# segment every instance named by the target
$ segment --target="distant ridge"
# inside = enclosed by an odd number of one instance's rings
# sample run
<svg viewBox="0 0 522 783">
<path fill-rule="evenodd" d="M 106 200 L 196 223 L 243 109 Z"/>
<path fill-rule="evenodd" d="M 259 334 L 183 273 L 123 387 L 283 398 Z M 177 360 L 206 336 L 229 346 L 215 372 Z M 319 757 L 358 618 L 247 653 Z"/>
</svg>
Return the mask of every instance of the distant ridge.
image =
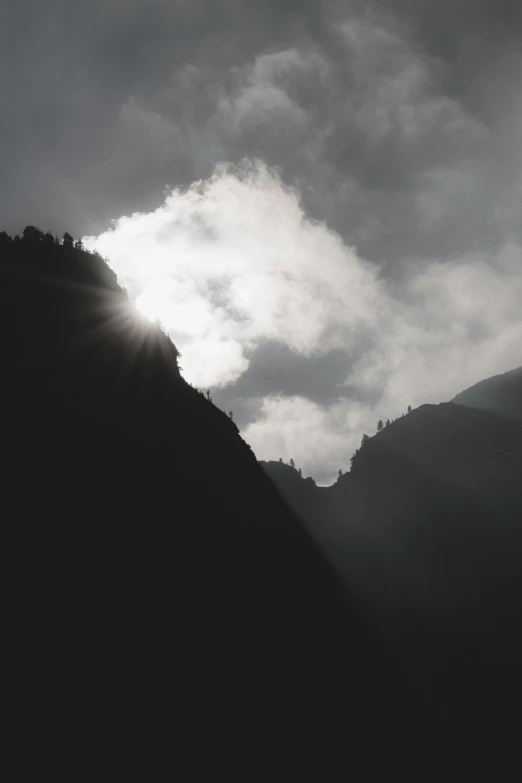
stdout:
<svg viewBox="0 0 522 783">
<path fill-rule="evenodd" d="M 386 649 L 394 647 L 405 670 L 447 715 L 446 728 L 466 732 L 474 749 L 485 739 L 506 751 L 514 746 L 520 725 L 517 705 L 522 704 L 522 679 L 519 662 L 522 654 L 521 611 L 522 490 L 520 485 L 522 458 L 522 418 L 520 414 L 522 368 L 487 380 L 458 395 L 452 402 L 418 407 L 363 441 L 348 472 L 344 472 L 331 487 L 317 487 L 311 479 L 303 479 L 295 468 L 274 461 L 261 464 L 295 512 L 326 551 L 349 586 L 370 608 Z"/>
<path fill-rule="evenodd" d="M 464 406 L 503 414 L 511 417 L 522 418 L 522 366 L 505 373 L 497 375 L 481 381 L 456 395 L 451 402 Z"/>
</svg>

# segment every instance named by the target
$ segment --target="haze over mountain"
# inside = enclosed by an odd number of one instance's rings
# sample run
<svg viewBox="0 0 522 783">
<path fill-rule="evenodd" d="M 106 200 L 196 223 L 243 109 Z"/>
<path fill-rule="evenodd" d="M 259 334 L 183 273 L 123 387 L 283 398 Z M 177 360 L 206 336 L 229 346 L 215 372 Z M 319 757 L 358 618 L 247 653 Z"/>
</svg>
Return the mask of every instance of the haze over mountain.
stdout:
<svg viewBox="0 0 522 783">
<path fill-rule="evenodd" d="M 458 395 L 452 403 L 422 406 L 391 423 L 365 441 L 353 459 L 351 472 L 340 475 L 333 487 L 317 487 L 312 478 L 303 479 L 296 468 L 277 462 L 262 463 L 266 472 L 333 561 L 346 582 L 369 608 L 389 645 L 396 645 L 428 692 L 432 691 L 465 726 L 513 737 L 521 729 L 518 709 L 522 699 L 522 679 L 519 665 L 522 649 L 520 552 L 522 545 L 522 423 L 519 416 L 522 399 L 522 374 L 520 369 L 489 379 Z"/>
<path fill-rule="evenodd" d="M 506 373 L 486 379 L 460 393 L 454 398 L 452 402 L 470 407 L 491 411 L 518 418 L 522 418 L 522 366 Z"/>
</svg>

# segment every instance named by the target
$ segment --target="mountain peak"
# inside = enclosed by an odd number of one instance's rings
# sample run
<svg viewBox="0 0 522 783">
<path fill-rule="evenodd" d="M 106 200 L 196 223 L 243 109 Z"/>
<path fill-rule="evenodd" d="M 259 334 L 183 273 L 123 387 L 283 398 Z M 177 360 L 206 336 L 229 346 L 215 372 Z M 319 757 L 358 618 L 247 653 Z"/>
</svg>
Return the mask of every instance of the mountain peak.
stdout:
<svg viewBox="0 0 522 783">
<path fill-rule="evenodd" d="M 512 370 L 481 381 L 456 395 L 451 402 L 464 406 L 485 410 L 516 418 L 522 418 L 522 366 Z"/>
</svg>

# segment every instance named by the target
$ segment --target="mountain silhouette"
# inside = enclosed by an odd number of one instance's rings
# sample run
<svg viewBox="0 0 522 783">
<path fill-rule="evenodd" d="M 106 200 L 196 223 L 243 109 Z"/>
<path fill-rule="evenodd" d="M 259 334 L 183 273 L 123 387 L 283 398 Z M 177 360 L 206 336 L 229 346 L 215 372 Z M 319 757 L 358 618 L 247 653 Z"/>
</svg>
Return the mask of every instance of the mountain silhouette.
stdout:
<svg viewBox="0 0 522 783">
<path fill-rule="evenodd" d="M 19 238 L 0 233 L 3 495 L 7 594 L 4 628 L 10 680 L 16 685 L 10 722 L 27 745 L 77 768 L 101 747 L 115 759 L 115 775 L 127 760 L 142 777 L 190 768 L 193 778 L 226 773 L 247 780 L 265 777 L 336 779 L 350 774 L 361 780 L 399 771 L 434 780 L 461 757 L 466 775 L 483 765 L 485 752 L 501 747 L 505 761 L 511 738 L 518 742 L 521 579 L 519 566 L 521 505 L 520 480 L 522 425 L 518 418 L 456 404 L 423 406 L 366 440 L 350 472 L 325 489 L 282 463 L 259 464 L 230 417 L 182 379 L 178 351 L 160 327 L 140 317 L 105 261 L 65 234 L 62 242 L 30 225 Z"/>
<path fill-rule="evenodd" d="M 63 763 L 69 755 L 74 769 L 101 746 L 121 761 L 143 748 L 143 776 L 190 766 L 194 778 L 226 772 L 249 780 L 276 768 L 283 777 L 308 775 L 319 762 L 318 779 L 333 779 L 334 771 L 364 768 L 365 773 L 410 763 L 440 736 L 442 716 L 380 642 L 364 604 L 346 588 L 318 546 L 266 476 L 230 418 L 183 380 L 178 368 L 178 351 L 160 328 L 140 317 L 104 260 L 65 234 L 62 242 L 29 225 L 21 238 L 0 234 L 3 487 L 7 596 L 4 636 L 15 693 L 11 723 L 20 728 L 25 743 L 39 743 L 42 753 L 56 753 Z M 448 730 L 442 743 L 449 754 L 456 738 Z M 423 726 L 411 716 L 424 715 Z"/>
<path fill-rule="evenodd" d="M 522 418 L 522 366 L 510 371 L 484 380 L 456 395 L 452 402 L 465 406 L 491 411 L 518 418 Z"/>
<path fill-rule="evenodd" d="M 521 617 L 522 581 L 519 556 L 522 546 L 522 422 L 516 418 L 452 403 L 424 405 L 382 429 L 361 448 L 351 472 L 341 475 L 332 487 L 317 487 L 312 479 L 302 479 L 295 469 L 274 461 L 261 464 L 313 536 L 327 552 L 353 594 L 357 594 L 380 630 L 384 647 L 394 649 L 405 670 L 414 675 L 420 688 L 443 707 L 448 721 L 492 742 L 515 743 L 520 726 L 519 709 L 522 699 L 522 681 L 519 664 L 522 653 Z M 495 400 L 509 400 L 510 410 L 516 410 L 515 373 L 505 376 L 510 392 L 505 394 L 495 385 Z"/>
</svg>

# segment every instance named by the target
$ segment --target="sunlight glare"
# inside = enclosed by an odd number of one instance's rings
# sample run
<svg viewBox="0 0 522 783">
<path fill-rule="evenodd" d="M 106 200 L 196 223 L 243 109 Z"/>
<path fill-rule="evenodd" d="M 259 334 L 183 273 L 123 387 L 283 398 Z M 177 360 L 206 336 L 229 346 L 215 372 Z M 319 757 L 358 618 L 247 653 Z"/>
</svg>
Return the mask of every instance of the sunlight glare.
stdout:
<svg viewBox="0 0 522 783">
<path fill-rule="evenodd" d="M 140 313 L 153 322 L 158 318 L 165 326 L 169 326 L 169 312 L 171 308 L 171 303 L 169 297 L 169 292 L 165 290 L 165 286 L 155 285 L 151 285 L 144 290 L 136 299 L 136 306 Z"/>
</svg>

